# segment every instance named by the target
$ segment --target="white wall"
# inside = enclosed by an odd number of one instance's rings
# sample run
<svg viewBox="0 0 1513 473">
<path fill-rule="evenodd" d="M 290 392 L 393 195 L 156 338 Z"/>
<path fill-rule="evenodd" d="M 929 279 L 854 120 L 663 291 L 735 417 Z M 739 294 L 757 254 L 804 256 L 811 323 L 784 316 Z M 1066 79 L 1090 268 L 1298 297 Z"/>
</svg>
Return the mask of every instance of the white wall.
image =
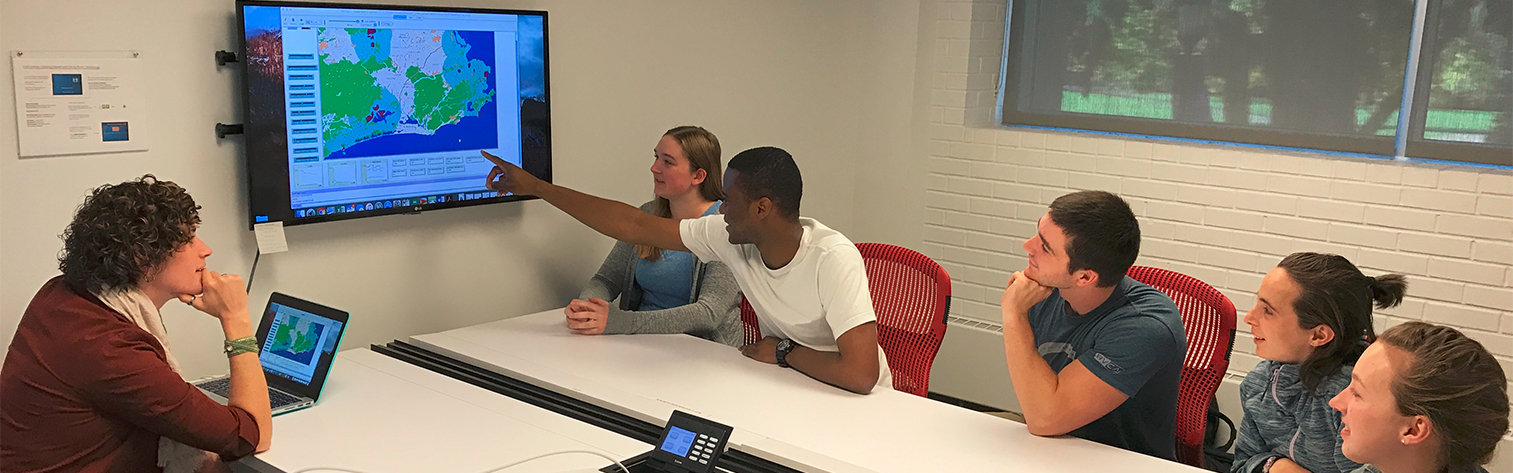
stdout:
<svg viewBox="0 0 1513 473">
<path fill-rule="evenodd" d="M 858 113 L 858 151 L 856 165 L 854 228 L 846 234 L 856 242 L 882 242 L 918 249 L 923 241 L 924 227 L 913 224 L 924 219 L 925 162 L 918 158 L 928 146 L 928 96 L 929 69 L 918 65 L 928 64 L 929 50 L 920 47 L 917 32 L 921 24 L 919 1 L 865 2 L 866 27 L 861 75 L 852 79 L 863 95 Z"/>
<path fill-rule="evenodd" d="M 1125 196 L 1141 220 L 1144 239 L 1139 264 L 1162 267 L 1194 276 L 1224 291 L 1242 314 L 1251 307 L 1262 276 L 1287 254 L 1301 250 L 1343 254 L 1370 275 L 1397 272 L 1409 275 L 1409 295 L 1402 306 L 1378 312 L 1376 330 L 1410 319 L 1454 326 L 1481 342 L 1513 374 L 1513 173 L 1462 166 L 1442 166 L 1137 139 L 994 126 L 992 122 L 1004 30 L 1004 0 L 925 2 L 922 22 L 934 21 L 932 33 L 921 27 L 920 48 L 932 51 L 930 90 L 928 168 L 924 252 L 943 264 L 953 277 L 953 316 L 999 322 L 998 299 L 1008 275 L 1026 264 L 1019 245 L 1033 234 L 1034 225 L 1053 198 L 1074 190 L 1101 189 Z M 1240 322 L 1228 383 L 1236 382 L 1258 362 L 1246 325 Z M 957 360 L 957 369 L 986 370 L 1002 364 L 1001 354 L 982 349 L 979 360 Z M 1221 395 L 1220 404 L 1238 421 L 1238 398 Z M 957 386 L 964 395 L 990 397 L 968 385 Z M 1513 454 L 1503 453 L 1500 468 L 1513 468 Z"/>
<path fill-rule="evenodd" d="M 752 146 L 775 145 L 794 151 L 808 183 L 803 211 L 861 241 L 882 241 L 920 249 L 946 266 L 954 281 L 953 316 L 995 322 L 997 294 L 1010 271 L 1024 265 L 1018 246 L 1051 199 L 1072 189 L 1097 188 L 1121 193 L 1135 205 L 1148 235 L 1142 262 L 1202 277 L 1246 309 L 1262 274 L 1288 252 L 1305 249 L 1343 253 L 1372 273 L 1399 270 L 1412 278 L 1409 303 L 1383 314 L 1382 324 L 1417 318 L 1459 326 L 1487 345 L 1513 373 L 1513 177 L 1506 173 L 1004 128 L 991 124 L 1003 30 L 1003 1 L 564 2 L 540 0 L 512 3 L 454 0 L 445 4 L 548 9 L 558 183 L 636 203 L 647 197 L 646 158 L 660 131 L 684 123 L 705 125 L 721 137 L 727 157 Z M 0 50 L 142 49 L 151 67 L 155 147 L 146 153 L 29 159 L 16 158 L 13 84 L 7 76 L 0 91 L 0 336 L 7 340 L 36 287 L 56 273 L 57 235 L 88 188 L 150 172 L 182 183 L 204 207 L 201 234 L 216 250 L 211 267 L 245 274 L 255 247 L 246 222 L 240 141 L 213 139 L 212 123 L 239 121 L 239 81 L 231 69 L 216 70 L 210 53 L 237 45 L 230 2 L 75 1 L 8 0 L 0 5 Z M 545 309 L 571 298 L 611 244 L 540 201 L 296 227 L 288 230 L 292 251 L 263 258 L 252 300 L 260 305 L 270 290 L 282 290 L 354 312 L 348 348 Z M 987 331 L 953 326 L 935 370 L 935 390 L 995 405 L 1006 405 L 1001 344 Z M 218 332 L 209 318 L 171 303 L 165 317 L 191 377 L 223 371 Z M 1257 362 L 1247 337 L 1241 336 L 1230 373 L 1240 376 Z M 1237 420 L 1232 380 L 1221 391 L 1221 404 Z"/>
<path fill-rule="evenodd" d="M 803 212 L 845 232 L 854 226 L 856 158 L 863 128 L 858 119 L 867 110 L 895 129 L 907 129 L 909 101 L 873 101 L 887 87 L 856 88 L 855 77 L 874 67 L 865 58 L 912 62 L 913 30 L 878 46 L 865 41 L 876 24 L 887 24 L 897 6 L 856 2 L 583 2 L 521 1 L 508 3 L 459 0 L 442 4 L 548 10 L 556 173 L 558 183 L 637 204 L 649 197 L 648 158 L 660 132 L 680 124 L 704 125 L 720 137 L 727 156 L 753 146 L 776 145 L 793 152 L 810 184 Z M 0 339 L 8 340 L 36 288 L 56 274 L 57 237 L 89 188 L 149 173 L 183 184 L 203 207 L 200 235 L 215 249 L 211 269 L 246 274 L 256 246 L 246 224 L 244 176 L 240 139 L 215 140 L 213 123 L 240 121 L 239 73 L 214 66 L 212 52 L 238 45 L 232 2 L 82 1 L 8 0 L 0 4 L 0 50 L 142 50 L 147 61 L 153 148 L 145 153 L 17 159 L 13 85 L 7 71 L 0 85 Z M 255 312 L 275 289 L 351 311 L 354 319 L 344 345 L 354 347 L 562 306 L 595 270 L 611 243 L 540 201 L 293 227 L 287 230 L 291 251 L 262 258 L 251 298 Z M 219 330 L 210 318 L 171 302 L 164 312 L 171 339 L 190 377 L 223 372 Z M 912 63 L 887 68 L 914 71 Z"/>
</svg>

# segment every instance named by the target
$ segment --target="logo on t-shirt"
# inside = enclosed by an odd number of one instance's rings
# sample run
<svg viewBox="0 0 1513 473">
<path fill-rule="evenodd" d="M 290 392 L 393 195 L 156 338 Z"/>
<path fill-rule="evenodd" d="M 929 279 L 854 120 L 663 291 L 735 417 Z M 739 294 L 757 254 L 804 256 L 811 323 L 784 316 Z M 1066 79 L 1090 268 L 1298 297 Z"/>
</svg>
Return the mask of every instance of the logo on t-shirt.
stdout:
<svg viewBox="0 0 1513 473">
<path fill-rule="evenodd" d="M 1078 357 L 1075 349 L 1071 344 L 1060 342 L 1047 342 L 1041 344 L 1038 348 L 1039 354 L 1049 363 L 1053 362 L 1049 355 L 1063 354 L 1068 358 L 1068 363 Z"/>
<path fill-rule="evenodd" d="M 1094 359 L 1100 363 L 1104 368 L 1116 373 L 1122 372 L 1122 367 L 1110 359 L 1099 353 L 1094 353 Z"/>
</svg>

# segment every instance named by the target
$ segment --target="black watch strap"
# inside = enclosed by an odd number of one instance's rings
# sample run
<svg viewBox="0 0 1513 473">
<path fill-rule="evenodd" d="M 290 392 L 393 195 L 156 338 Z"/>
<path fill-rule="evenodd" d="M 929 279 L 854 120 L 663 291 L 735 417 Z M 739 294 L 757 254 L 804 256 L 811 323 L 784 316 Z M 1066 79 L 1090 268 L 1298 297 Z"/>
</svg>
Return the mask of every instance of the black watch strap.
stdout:
<svg viewBox="0 0 1513 473">
<path fill-rule="evenodd" d="M 776 349 L 776 361 L 779 366 L 785 368 L 792 368 L 786 361 L 786 356 L 793 350 L 795 343 L 792 339 L 784 338 L 778 342 Z"/>
</svg>

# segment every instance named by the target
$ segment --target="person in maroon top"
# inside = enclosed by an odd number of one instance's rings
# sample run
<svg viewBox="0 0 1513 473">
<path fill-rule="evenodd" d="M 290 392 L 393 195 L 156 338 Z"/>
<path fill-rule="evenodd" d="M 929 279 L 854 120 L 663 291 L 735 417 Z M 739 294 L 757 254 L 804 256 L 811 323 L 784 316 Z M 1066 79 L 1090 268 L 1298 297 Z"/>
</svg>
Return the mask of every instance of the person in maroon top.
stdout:
<svg viewBox="0 0 1513 473">
<path fill-rule="evenodd" d="M 160 460 L 175 448 L 188 449 L 191 469 L 210 470 L 225 469 L 222 462 L 269 449 L 272 423 L 265 381 L 256 352 L 228 351 L 232 388 L 228 407 L 217 403 L 186 382 L 176 370 L 176 360 L 165 344 L 158 309 L 174 298 L 219 319 L 227 340 L 242 340 L 254 333 L 240 276 L 217 273 L 204 268 L 211 249 L 196 236 L 199 207 L 180 186 L 147 175 L 134 181 L 99 187 L 88 196 L 63 234 L 64 248 L 59 258 L 62 274 L 43 285 L 22 316 L 0 372 L 0 472 L 51 472 L 162 471 Z"/>
</svg>

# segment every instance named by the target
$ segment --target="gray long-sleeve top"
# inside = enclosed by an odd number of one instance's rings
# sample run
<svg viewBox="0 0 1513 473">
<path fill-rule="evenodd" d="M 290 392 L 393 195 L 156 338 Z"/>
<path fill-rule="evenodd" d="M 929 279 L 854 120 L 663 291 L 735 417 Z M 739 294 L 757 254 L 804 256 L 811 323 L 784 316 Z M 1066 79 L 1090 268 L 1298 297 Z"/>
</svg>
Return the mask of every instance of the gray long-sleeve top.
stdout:
<svg viewBox="0 0 1513 473">
<path fill-rule="evenodd" d="M 1270 457 L 1285 457 L 1313 473 L 1339 473 L 1350 472 L 1362 466 L 1345 457 L 1341 451 L 1341 414 L 1328 405 L 1328 401 L 1348 386 L 1353 368 L 1349 365 L 1342 366 L 1337 372 L 1321 381 L 1312 393 L 1307 392 L 1302 382 L 1298 365 L 1266 360 L 1260 363 L 1247 376 L 1240 387 L 1244 416 L 1239 429 L 1231 473 L 1257 473 Z"/>
<path fill-rule="evenodd" d="M 739 348 L 743 341 L 743 329 L 739 313 L 740 289 L 732 273 L 721 262 L 702 262 L 695 258 L 692 280 L 697 283 L 691 288 L 689 304 L 661 310 L 638 311 L 640 287 L 635 283 L 636 262 L 639 258 L 635 253 L 635 245 L 618 241 L 599 269 L 579 295 L 579 300 L 595 297 L 610 301 L 619 298 L 619 303 L 610 305 L 604 334 L 666 333 L 685 333 Z M 648 212 L 652 203 L 648 202 L 640 208 Z M 622 297 L 635 293 L 636 297 Z"/>
</svg>

